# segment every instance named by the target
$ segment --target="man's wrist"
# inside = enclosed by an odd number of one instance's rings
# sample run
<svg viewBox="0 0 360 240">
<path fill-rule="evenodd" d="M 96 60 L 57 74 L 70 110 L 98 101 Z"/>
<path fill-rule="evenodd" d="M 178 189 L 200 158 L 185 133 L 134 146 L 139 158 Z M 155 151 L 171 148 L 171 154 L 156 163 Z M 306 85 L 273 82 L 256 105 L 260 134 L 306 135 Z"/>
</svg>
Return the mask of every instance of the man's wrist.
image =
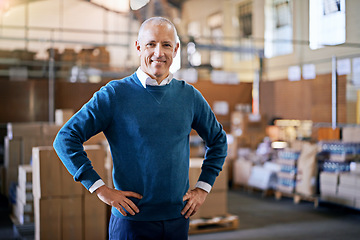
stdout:
<svg viewBox="0 0 360 240">
<path fill-rule="evenodd" d="M 203 190 L 207 192 L 208 193 L 210 192 L 212 187 L 211 185 L 207 183 L 202 181 L 198 181 L 195 186 L 195 188 L 198 188 Z"/>
<path fill-rule="evenodd" d="M 105 184 L 102 179 L 97 180 L 89 189 L 89 192 L 92 193 L 94 192 L 99 188 L 105 185 Z"/>
</svg>

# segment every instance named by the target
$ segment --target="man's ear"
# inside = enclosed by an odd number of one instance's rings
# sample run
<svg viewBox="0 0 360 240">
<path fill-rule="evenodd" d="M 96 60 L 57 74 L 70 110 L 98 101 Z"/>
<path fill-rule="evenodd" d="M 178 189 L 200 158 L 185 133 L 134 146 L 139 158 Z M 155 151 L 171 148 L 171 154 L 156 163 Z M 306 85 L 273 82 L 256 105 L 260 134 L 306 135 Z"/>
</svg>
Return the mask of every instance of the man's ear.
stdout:
<svg viewBox="0 0 360 240">
<path fill-rule="evenodd" d="M 179 48 L 179 43 L 177 43 L 174 50 L 173 54 L 173 58 L 175 58 L 176 55 Z"/>
<path fill-rule="evenodd" d="M 141 50 L 141 46 L 139 40 L 137 40 L 135 41 L 135 45 L 137 52 L 138 56 L 140 56 Z"/>
</svg>

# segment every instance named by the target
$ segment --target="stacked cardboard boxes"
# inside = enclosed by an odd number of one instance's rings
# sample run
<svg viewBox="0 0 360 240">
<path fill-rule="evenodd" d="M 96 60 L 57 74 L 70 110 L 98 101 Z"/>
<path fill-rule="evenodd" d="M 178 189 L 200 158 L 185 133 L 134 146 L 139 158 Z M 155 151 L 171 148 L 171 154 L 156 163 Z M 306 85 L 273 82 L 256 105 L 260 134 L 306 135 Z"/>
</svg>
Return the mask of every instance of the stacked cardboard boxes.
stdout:
<svg viewBox="0 0 360 240">
<path fill-rule="evenodd" d="M 84 187 L 79 183 L 75 183 L 73 179 L 57 156 L 52 147 L 37 147 L 33 149 L 33 188 L 34 202 L 35 224 L 35 239 L 105 239 L 107 231 L 106 223 L 107 221 L 107 208 L 105 204 L 98 200 L 96 195 L 92 195 L 86 191 Z M 105 165 L 106 151 L 100 146 L 86 146 L 85 150 L 95 169 L 101 177 L 105 175 Z"/>
<path fill-rule="evenodd" d="M 32 165 L 19 165 L 19 176 L 17 189 L 16 194 L 16 203 L 14 211 L 15 217 L 20 224 L 34 223 L 34 214 L 33 209 L 34 209 L 32 189 Z"/>
<path fill-rule="evenodd" d="M 224 216 L 228 213 L 227 202 L 227 193 L 228 183 L 227 172 L 227 168 L 226 163 L 221 171 L 214 184 L 211 191 L 208 195 L 204 203 L 200 208 L 195 215 L 192 216 L 193 219 L 202 218 L 211 218 L 215 217 Z M 203 162 L 203 158 L 190 158 L 190 168 L 189 177 L 190 189 L 194 188 L 197 182 L 201 172 L 201 167 Z"/>
<path fill-rule="evenodd" d="M 16 186 L 18 179 L 18 169 L 19 165 L 30 164 L 32 159 L 32 148 L 38 146 L 51 146 L 54 139 L 61 126 L 56 125 L 47 123 L 37 122 L 39 123 L 7 123 L 7 135 L 5 138 L 5 171 L 6 175 L 5 180 L 5 195 L 9 196 L 10 200 L 15 204 L 15 199 L 10 192 Z"/>
<path fill-rule="evenodd" d="M 340 203 L 347 206 L 356 208 L 360 208 L 360 174 L 350 173 L 341 173 L 339 177 L 339 182 L 337 198 L 338 198 L 338 203 Z"/>
<path fill-rule="evenodd" d="M 237 186 L 247 186 L 251 175 L 253 166 L 253 162 L 244 158 L 239 158 L 238 160 L 234 161 L 233 174 L 233 184 L 235 184 Z"/>
<path fill-rule="evenodd" d="M 360 209 L 360 173 L 358 172 L 337 173 L 321 172 L 320 175 L 320 186 L 321 198 L 326 201 L 332 202 L 354 208 Z"/>
<path fill-rule="evenodd" d="M 30 164 L 31 160 L 31 150 L 33 146 L 37 146 L 42 144 L 41 131 L 42 123 L 29 123 L 25 124 L 19 123 L 15 124 L 9 123 L 7 126 L 7 135 L 5 138 L 5 169 L 6 173 L 5 190 L 5 194 L 9 196 L 11 202 L 15 203 L 15 194 L 14 190 L 18 179 L 18 169 L 19 165 L 24 164 Z M 9 191 L 12 190 L 12 193 Z"/>
<path fill-rule="evenodd" d="M 74 113 L 73 109 L 56 109 L 55 114 L 55 124 L 61 126 L 65 124 L 73 115 Z"/>
<path fill-rule="evenodd" d="M 260 115 L 254 115 L 250 113 L 246 113 L 239 111 L 234 111 L 231 115 L 231 134 L 236 138 L 235 140 L 237 144 L 237 148 L 248 147 L 252 149 L 256 149 L 259 143 L 261 143 L 266 135 L 266 122 L 264 117 Z"/>
<path fill-rule="evenodd" d="M 281 166 L 281 170 L 279 171 L 277 175 L 278 179 L 277 190 L 281 192 L 288 193 L 294 193 L 296 185 L 297 163 L 297 161 L 300 155 L 300 153 L 301 152 L 288 149 L 289 150 L 284 150 L 279 152 L 278 155 L 277 163 Z"/>
<path fill-rule="evenodd" d="M 321 172 L 320 175 L 320 193 L 321 199 L 326 200 L 324 201 L 336 202 L 337 190 L 338 192 L 339 175 L 338 173 L 326 172 Z"/>
<path fill-rule="evenodd" d="M 30 164 L 32 157 L 32 148 L 40 146 L 52 146 L 54 140 L 61 127 L 61 125 L 38 122 L 36 123 L 7 123 L 7 135 L 5 138 L 5 181 L 4 194 L 10 198 L 11 202 L 15 204 L 15 197 L 16 186 L 18 179 L 18 166 L 24 164 Z M 106 144 L 106 139 L 103 133 L 99 133 L 84 143 L 86 145 Z M 70 111 L 58 111 L 62 113 L 57 116 L 64 119 L 58 119 L 58 121 L 64 123 L 67 118 L 70 117 Z"/>
<path fill-rule="evenodd" d="M 66 48 L 63 52 L 59 57 L 61 64 L 61 71 L 68 71 L 70 70 L 72 66 L 76 65 L 77 58 L 77 54 L 74 49 L 72 49 Z"/>
</svg>

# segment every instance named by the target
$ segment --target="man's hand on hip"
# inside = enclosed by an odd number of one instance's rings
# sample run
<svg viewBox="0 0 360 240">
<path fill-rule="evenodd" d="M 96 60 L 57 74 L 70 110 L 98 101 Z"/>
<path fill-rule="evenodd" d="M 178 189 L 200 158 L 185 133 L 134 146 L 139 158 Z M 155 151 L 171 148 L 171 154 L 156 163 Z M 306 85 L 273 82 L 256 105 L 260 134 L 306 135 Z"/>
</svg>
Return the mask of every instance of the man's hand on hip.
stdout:
<svg viewBox="0 0 360 240">
<path fill-rule="evenodd" d="M 139 194 L 134 192 L 126 191 L 122 191 L 114 189 L 112 189 L 104 185 L 99 188 L 95 191 L 99 199 L 105 203 L 111 206 L 116 208 L 123 216 L 127 216 L 127 214 L 125 210 L 129 212 L 132 215 L 136 215 L 134 214 L 139 213 L 139 209 L 138 208 L 128 197 L 132 197 L 140 199 L 143 197 Z"/>
<path fill-rule="evenodd" d="M 196 213 L 197 211 L 204 202 L 206 198 L 208 193 L 205 191 L 199 188 L 194 188 L 196 189 L 190 190 L 188 191 L 183 198 L 183 201 L 187 201 L 186 205 L 185 206 L 181 212 L 182 215 L 185 215 L 185 218 L 188 218 Z"/>
</svg>

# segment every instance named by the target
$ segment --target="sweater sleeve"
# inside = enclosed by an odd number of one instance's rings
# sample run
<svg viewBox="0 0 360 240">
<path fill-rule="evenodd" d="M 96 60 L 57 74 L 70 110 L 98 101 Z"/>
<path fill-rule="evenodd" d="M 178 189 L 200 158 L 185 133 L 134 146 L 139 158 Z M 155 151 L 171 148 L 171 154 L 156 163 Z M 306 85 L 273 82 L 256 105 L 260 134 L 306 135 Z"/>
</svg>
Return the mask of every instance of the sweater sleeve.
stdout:
<svg viewBox="0 0 360 240">
<path fill-rule="evenodd" d="M 115 92 L 111 85 L 108 84 L 95 93 L 91 99 L 60 129 L 54 141 L 53 146 L 59 157 L 69 172 L 74 178 L 75 181 L 80 181 L 88 190 L 100 177 L 93 168 L 93 167 L 84 150 L 83 143 L 98 133 L 106 129 L 112 120 L 112 103 Z"/>
<path fill-rule="evenodd" d="M 227 145 L 226 134 L 221 125 L 217 120 L 211 108 L 199 91 L 195 89 L 194 102 L 194 117 L 192 127 L 199 135 L 205 142 L 206 148 L 205 158 L 202 167 L 202 171 L 200 175 L 199 180 L 207 183 L 213 186 L 216 178 L 221 170 L 225 160 L 227 153 Z"/>
</svg>

